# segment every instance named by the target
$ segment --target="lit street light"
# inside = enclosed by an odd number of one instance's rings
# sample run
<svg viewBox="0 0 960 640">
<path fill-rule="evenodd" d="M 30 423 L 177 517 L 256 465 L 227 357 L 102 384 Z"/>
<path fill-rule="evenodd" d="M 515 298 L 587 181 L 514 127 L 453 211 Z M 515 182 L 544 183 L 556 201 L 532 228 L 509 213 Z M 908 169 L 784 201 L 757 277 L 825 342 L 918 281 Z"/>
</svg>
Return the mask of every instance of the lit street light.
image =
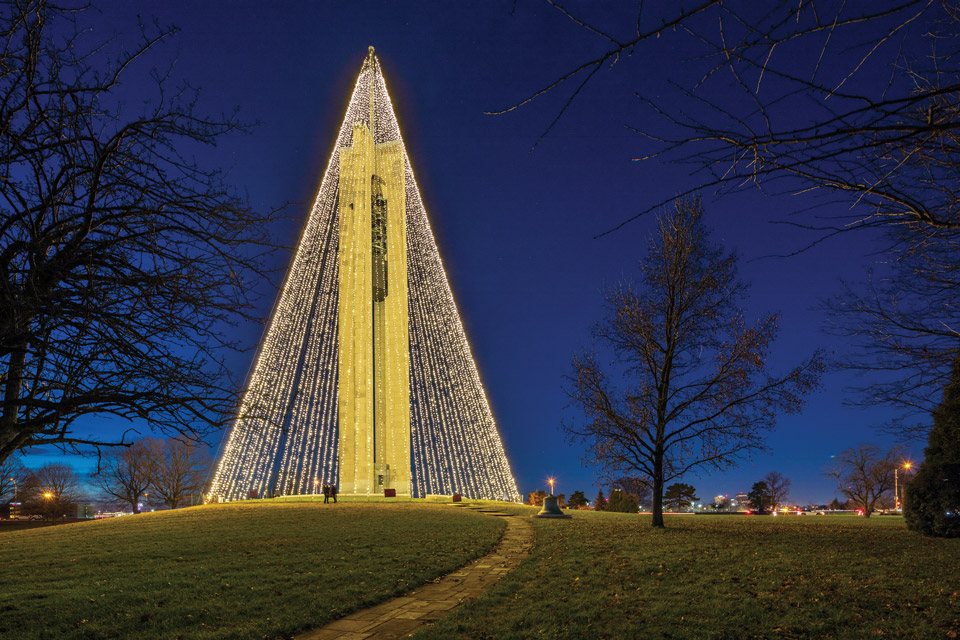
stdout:
<svg viewBox="0 0 960 640">
<path fill-rule="evenodd" d="M 548 482 L 550 486 L 551 490 L 550 495 L 552 496 L 554 493 L 554 485 L 555 479 L 551 477 L 552 478 L 548 478 Z"/>
<path fill-rule="evenodd" d="M 898 472 L 900 467 L 895 467 L 895 497 L 896 507 L 898 511 L 902 511 L 902 502 L 899 491 Z M 905 462 L 903 465 L 903 470 L 909 470 L 913 464 L 909 462 Z"/>
</svg>

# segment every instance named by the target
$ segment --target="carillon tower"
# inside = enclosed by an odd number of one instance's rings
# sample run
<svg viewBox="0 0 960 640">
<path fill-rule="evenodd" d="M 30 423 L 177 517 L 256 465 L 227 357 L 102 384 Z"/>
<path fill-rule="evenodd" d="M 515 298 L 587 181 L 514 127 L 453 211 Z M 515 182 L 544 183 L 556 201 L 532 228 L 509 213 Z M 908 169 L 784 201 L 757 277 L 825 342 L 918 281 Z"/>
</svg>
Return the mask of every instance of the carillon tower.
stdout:
<svg viewBox="0 0 960 640">
<path fill-rule="evenodd" d="M 384 495 L 385 491 L 414 496 L 459 493 L 472 498 L 516 499 L 520 497 L 475 364 L 414 177 L 378 61 L 371 47 L 362 67 L 314 205 L 310 213 L 251 372 L 236 419 L 223 443 L 208 498 L 226 500 L 320 493 L 322 485 L 337 485 L 341 495 Z"/>
<path fill-rule="evenodd" d="M 371 83 L 369 119 L 353 123 L 351 146 L 341 149 L 339 173 L 339 361 L 338 414 L 339 428 L 339 480 L 341 494 L 372 494 L 395 488 L 397 495 L 410 495 L 410 411 L 404 160 L 404 151 L 399 140 L 375 143 L 376 97 Z M 372 46 L 365 67 L 372 67 L 375 62 Z"/>
</svg>

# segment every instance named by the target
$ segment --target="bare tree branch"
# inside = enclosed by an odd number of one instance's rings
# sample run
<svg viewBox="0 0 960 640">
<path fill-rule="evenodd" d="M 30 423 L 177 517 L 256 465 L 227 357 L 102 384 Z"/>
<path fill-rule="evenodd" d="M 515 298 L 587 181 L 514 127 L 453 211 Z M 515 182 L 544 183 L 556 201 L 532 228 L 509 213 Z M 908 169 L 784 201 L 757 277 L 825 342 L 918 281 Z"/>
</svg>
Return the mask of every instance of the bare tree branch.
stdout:
<svg viewBox="0 0 960 640">
<path fill-rule="evenodd" d="M 600 13 L 568 16 L 585 31 L 602 39 L 598 53 L 515 105 L 522 107 L 582 71 L 596 72 L 624 52 L 643 52 L 643 60 L 682 50 L 685 60 L 671 62 L 671 78 L 663 83 L 646 82 L 637 87 L 638 125 L 627 128 L 639 134 L 637 160 L 675 163 L 690 168 L 692 180 L 679 189 L 684 198 L 706 190 L 730 194 L 754 188 L 770 193 L 826 199 L 834 206 L 830 225 L 804 219 L 784 222 L 813 233 L 792 255 L 845 232 L 878 230 L 889 239 L 887 262 L 893 274 L 862 289 L 851 286 L 847 299 L 831 301 L 837 332 L 855 338 L 862 349 L 838 364 L 866 373 L 895 372 L 897 376 L 867 381 L 861 390 L 863 402 L 886 402 L 905 411 L 889 428 L 903 436 L 923 436 L 954 353 L 960 349 L 960 306 L 956 286 L 960 257 L 960 14 L 956 0 L 905 0 L 889 3 L 731 1 L 701 4 L 691 11 L 677 11 L 672 3 L 645 7 L 635 21 L 623 21 L 622 33 L 637 33 L 626 39 L 611 25 L 599 30 Z M 606 235 L 665 205 L 672 197 L 640 204 L 637 211 L 598 235 Z M 552 129 L 569 105 L 569 100 L 547 129 Z M 582 96 L 583 85 L 570 98 Z"/>
</svg>

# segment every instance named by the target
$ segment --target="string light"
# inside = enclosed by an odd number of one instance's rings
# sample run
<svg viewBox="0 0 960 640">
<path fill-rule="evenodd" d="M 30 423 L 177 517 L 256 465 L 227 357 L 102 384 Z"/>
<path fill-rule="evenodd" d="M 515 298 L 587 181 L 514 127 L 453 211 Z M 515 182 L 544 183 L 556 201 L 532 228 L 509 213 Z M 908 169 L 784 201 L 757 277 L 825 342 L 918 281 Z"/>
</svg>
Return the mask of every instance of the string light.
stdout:
<svg viewBox="0 0 960 640">
<path fill-rule="evenodd" d="M 309 494 L 317 483 L 342 484 L 339 460 L 345 455 L 344 469 L 357 469 L 373 458 L 374 434 L 358 425 L 369 411 L 388 427 L 375 446 L 378 464 L 392 455 L 404 461 L 388 471 L 402 483 L 407 472 L 412 496 L 459 493 L 467 497 L 518 500 L 520 496 L 487 400 L 413 173 L 378 61 L 371 51 L 358 78 L 317 195 L 255 361 L 236 419 L 223 445 L 208 497 L 226 501 L 275 494 Z M 367 207 L 350 208 L 347 199 L 372 198 L 375 184 L 358 182 L 371 172 L 343 170 L 350 162 L 380 162 L 388 228 L 384 249 L 389 303 L 374 301 L 372 277 L 358 270 L 369 267 L 371 212 Z M 376 366 L 353 353 L 365 343 L 352 335 L 358 331 L 374 335 Z M 355 397 L 340 397 L 351 384 L 363 385 L 374 393 L 350 391 Z M 399 202 L 405 217 L 401 224 L 388 218 Z M 371 493 L 376 487 L 357 482 L 356 493 Z M 348 415 L 359 416 L 353 424 L 339 424 Z M 365 149 L 374 157 L 350 156 Z M 371 144 L 361 145 L 363 136 L 372 136 Z M 361 472 L 373 482 L 373 469 Z"/>
</svg>

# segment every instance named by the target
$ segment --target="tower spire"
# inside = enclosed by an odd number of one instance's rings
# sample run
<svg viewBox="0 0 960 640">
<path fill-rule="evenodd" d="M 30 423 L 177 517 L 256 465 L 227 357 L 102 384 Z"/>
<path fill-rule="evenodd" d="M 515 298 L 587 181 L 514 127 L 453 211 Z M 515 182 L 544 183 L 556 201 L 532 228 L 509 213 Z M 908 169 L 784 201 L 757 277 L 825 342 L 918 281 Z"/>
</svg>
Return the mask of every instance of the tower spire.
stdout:
<svg viewBox="0 0 960 640">
<path fill-rule="evenodd" d="M 374 121 L 375 117 L 375 82 L 369 82 L 369 128 L 373 138 L 375 139 Z M 364 65 L 371 73 L 375 73 L 376 69 L 374 48 L 371 44 L 368 48 L 368 55 Z"/>
<path fill-rule="evenodd" d="M 368 54 L 364 61 L 361 69 L 361 73 L 368 70 L 375 70 L 376 68 L 375 62 L 376 60 L 374 47 L 372 45 L 368 47 Z"/>
</svg>

